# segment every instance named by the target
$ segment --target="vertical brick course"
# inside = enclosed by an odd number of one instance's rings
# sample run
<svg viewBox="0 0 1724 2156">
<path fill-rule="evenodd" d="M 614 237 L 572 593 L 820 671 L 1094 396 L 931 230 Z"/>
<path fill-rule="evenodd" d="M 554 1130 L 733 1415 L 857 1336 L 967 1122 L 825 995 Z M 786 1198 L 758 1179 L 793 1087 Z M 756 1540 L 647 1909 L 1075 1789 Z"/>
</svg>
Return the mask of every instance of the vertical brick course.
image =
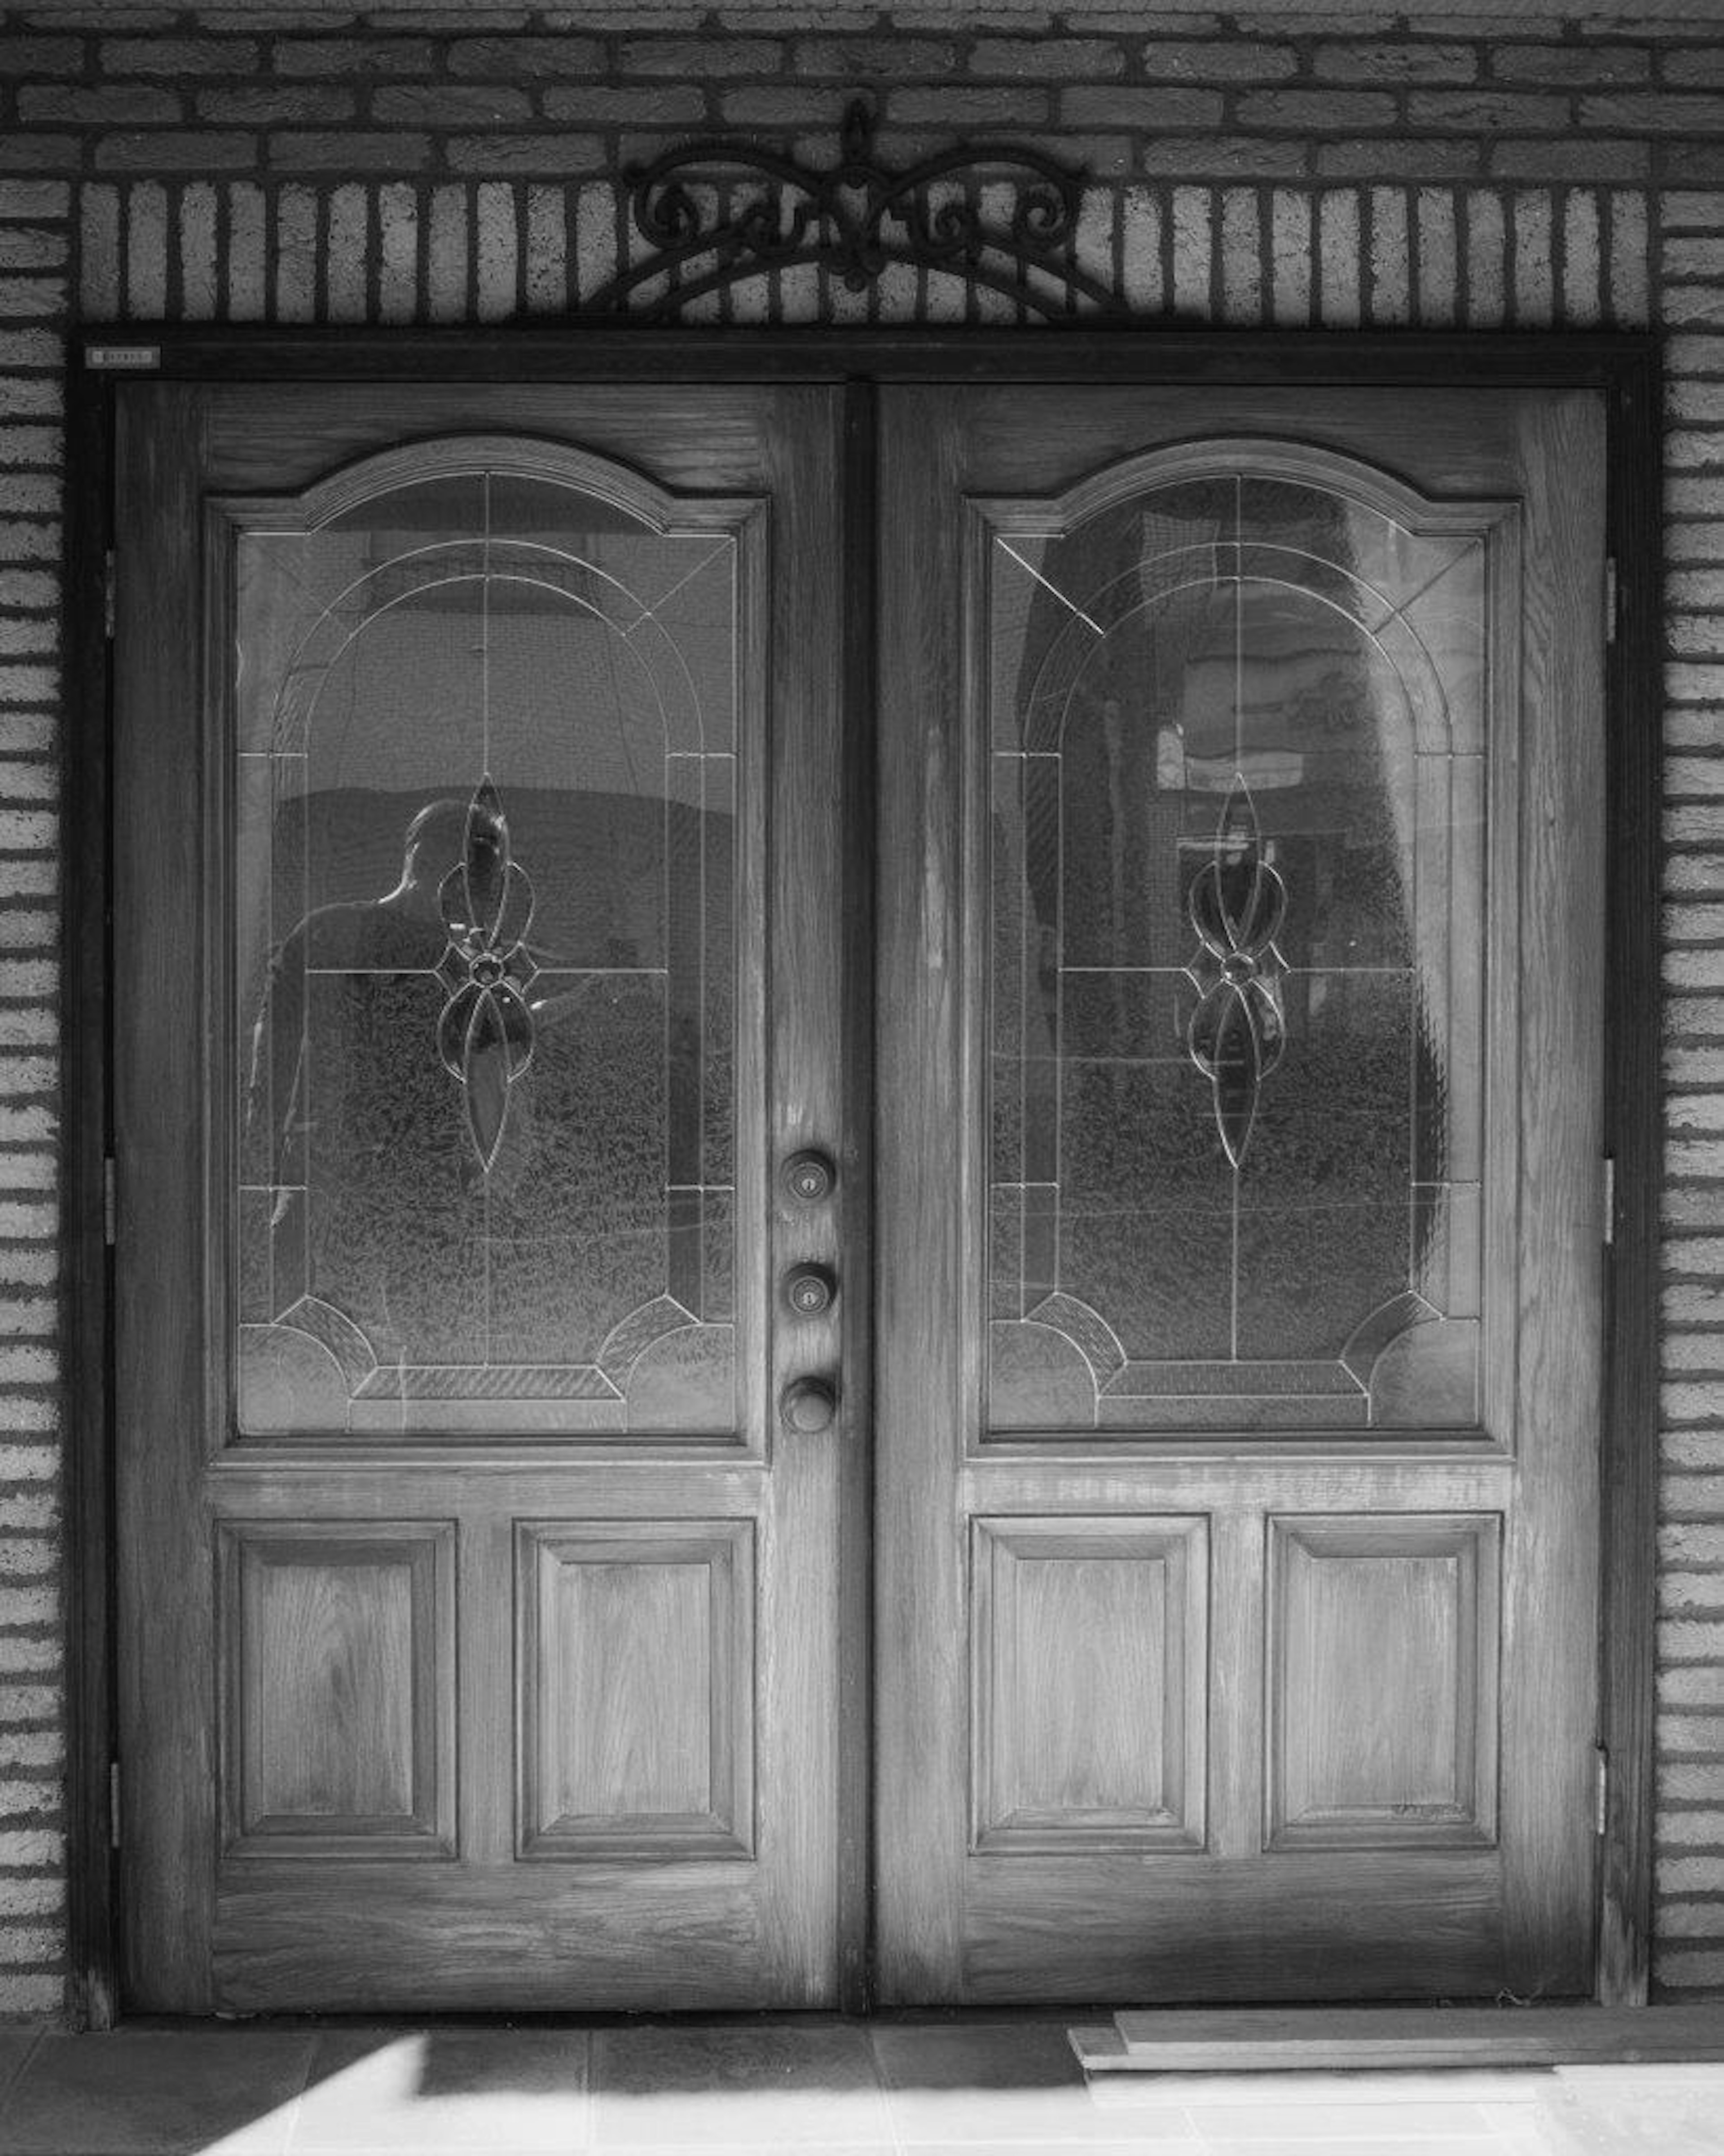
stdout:
<svg viewBox="0 0 1724 2156">
<path fill-rule="evenodd" d="M 729 23 L 636 10 L 577 20 L 523 6 L 517 19 L 220 17 L 0 21 L 0 2016 L 57 2014 L 64 1976 L 56 1219 L 58 732 L 62 351 L 73 321 L 501 324 L 582 304 L 644 244 L 618 210 L 615 172 L 688 134 L 727 131 L 829 155 L 832 124 L 858 91 L 881 104 L 896 156 L 993 131 L 1085 163 L 1095 177 L 1078 236 L 1083 266 L 1151 320 L 1328 326 L 1662 327 L 1668 335 L 1665 1068 L 1667 1089 L 1660 1573 L 1656 1979 L 1665 1996 L 1724 1994 L 1724 35 L 1601 18 L 1568 27 L 1461 18 L 1411 33 L 1393 19 L 1081 11 L 1036 17 L 856 5 Z M 757 281 L 701 303 L 704 321 L 1012 320 L 1012 303 L 895 267 L 861 295 L 809 270 Z"/>
</svg>

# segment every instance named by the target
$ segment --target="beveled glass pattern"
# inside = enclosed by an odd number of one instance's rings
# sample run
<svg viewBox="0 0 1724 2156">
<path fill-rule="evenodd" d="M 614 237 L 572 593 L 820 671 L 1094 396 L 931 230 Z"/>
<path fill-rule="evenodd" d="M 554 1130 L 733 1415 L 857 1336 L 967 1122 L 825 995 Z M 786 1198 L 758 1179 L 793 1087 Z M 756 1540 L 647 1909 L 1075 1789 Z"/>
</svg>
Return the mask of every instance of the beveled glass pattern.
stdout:
<svg viewBox="0 0 1724 2156">
<path fill-rule="evenodd" d="M 237 1396 L 240 1434 L 733 1430 L 735 1425 L 736 937 L 738 541 L 728 530 L 666 531 L 556 472 L 538 477 L 457 457 L 302 529 L 288 516 L 251 519 L 235 532 L 236 988 L 239 1040 Z"/>
<path fill-rule="evenodd" d="M 1480 1408 L 1484 1171 L 1485 767 L 1488 742 L 1486 518 L 1393 516 L 1335 471 L 1203 467 L 1197 449 L 1189 477 L 1162 476 L 1055 532 L 1003 505 L 988 542 L 986 598 L 991 737 L 989 1426 L 997 1430 L 1299 1430 L 1475 1426 Z"/>
</svg>

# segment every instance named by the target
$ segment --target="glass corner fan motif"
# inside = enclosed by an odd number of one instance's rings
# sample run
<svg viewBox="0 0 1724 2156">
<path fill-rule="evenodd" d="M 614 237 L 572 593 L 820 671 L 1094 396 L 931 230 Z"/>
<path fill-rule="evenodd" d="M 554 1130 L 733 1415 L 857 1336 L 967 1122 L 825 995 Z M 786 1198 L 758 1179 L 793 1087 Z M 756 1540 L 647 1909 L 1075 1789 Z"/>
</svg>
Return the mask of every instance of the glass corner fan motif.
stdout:
<svg viewBox="0 0 1724 2156">
<path fill-rule="evenodd" d="M 1059 529 L 1046 504 L 984 504 L 990 732 L 990 1138 L 988 1427 L 1047 1434 L 1473 1428 L 1482 1411 L 1485 1220 L 1485 833 L 1491 641 L 1487 555 L 1496 506 L 1382 506 L 1386 493 L 1317 450 L 1252 456 L 1230 446 L 1146 458 L 1141 485 L 1113 474 L 1109 502 Z"/>
<path fill-rule="evenodd" d="M 239 1113 L 237 1403 L 240 1435 L 731 1431 L 736 1428 L 736 937 L 738 712 L 759 701 L 739 680 L 740 535 L 752 505 L 705 499 L 667 531 L 661 502 L 574 450 L 489 439 L 388 454 L 373 490 L 339 504 L 233 504 Z"/>
</svg>

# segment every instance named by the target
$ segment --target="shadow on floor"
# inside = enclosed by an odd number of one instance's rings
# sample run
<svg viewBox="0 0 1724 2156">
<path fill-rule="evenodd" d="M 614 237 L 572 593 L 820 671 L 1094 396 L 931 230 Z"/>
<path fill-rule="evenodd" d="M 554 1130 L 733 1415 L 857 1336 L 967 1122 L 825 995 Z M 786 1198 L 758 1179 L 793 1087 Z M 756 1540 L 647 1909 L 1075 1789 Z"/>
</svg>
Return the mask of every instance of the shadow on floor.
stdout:
<svg viewBox="0 0 1724 2156">
<path fill-rule="evenodd" d="M 1065 2042 L 1065 2016 L 865 2023 L 811 2017 L 582 2026 L 136 2025 L 104 2036 L 0 2035 L 0 2156 L 542 2156 L 557 2150 L 685 2156 L 695 2150 L 811 2151 L 824 2156 L 1013 2156 L 1080 2148 L 1097 2156 L 1724 2156 L 1724 2066 L 1608 2067 L 1480 2072 L 1121 2077 L 1090 2092 Z"/>
</svg>

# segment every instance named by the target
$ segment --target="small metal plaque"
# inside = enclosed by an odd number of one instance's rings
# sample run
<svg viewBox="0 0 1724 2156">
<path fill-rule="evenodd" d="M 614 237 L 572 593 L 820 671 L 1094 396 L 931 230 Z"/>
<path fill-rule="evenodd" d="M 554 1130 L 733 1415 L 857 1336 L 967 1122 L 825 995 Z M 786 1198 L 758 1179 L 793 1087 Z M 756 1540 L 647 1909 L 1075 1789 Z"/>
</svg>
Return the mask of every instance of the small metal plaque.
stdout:
<svg viewBox="0 0 1724 2156">
<path fill-rule="evenodd" d="M 158 344 L 93 344 L 85 347 L 85 363 L 91 371 L 139 372 L 156 370 L 161 366 L 162 349 Z"/>
</svg>

